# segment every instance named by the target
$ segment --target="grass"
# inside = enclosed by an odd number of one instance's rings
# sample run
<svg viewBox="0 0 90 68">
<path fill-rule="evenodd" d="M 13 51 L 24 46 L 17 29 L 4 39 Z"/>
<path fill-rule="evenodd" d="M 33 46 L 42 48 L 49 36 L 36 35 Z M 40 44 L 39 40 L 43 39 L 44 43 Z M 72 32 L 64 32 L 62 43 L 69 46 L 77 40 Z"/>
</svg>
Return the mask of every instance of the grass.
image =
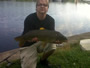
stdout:
<svg viewBox="0 0 90 68">
<path fill-rule="evenodd" d="M 15 0 L 18 1 L 37 1 L 35 0 Z"/>
<path fill-rule="evenodd" d="M 54 65 L 50 67 L 46 67 L 39 64 L 39 60 L 38 63 L 37 68 L 59 68 L 56 66 L 61 65 L 61 68 L 90 68 L 90 52 L 88 51 L 82 51 L 79 44 L 77 43 L 75 44 L 71 44 L 69 48 L 69 45 L 66 46 L 61 48 L 57 48 L 57 49 L 53 55 L 48 58 L 48 60 Z M 21 68 L 20 65 L 20 60 L 14 61 L 14 64 L 9 67 L 10 68 Z M 0 68 L 5 68 L 6 64 L 5 62 L 4 64 L 2 64 Z M 40 58 L 42 54 L 39 54 L 38 61 L 39 59 Z"/>
</svg>

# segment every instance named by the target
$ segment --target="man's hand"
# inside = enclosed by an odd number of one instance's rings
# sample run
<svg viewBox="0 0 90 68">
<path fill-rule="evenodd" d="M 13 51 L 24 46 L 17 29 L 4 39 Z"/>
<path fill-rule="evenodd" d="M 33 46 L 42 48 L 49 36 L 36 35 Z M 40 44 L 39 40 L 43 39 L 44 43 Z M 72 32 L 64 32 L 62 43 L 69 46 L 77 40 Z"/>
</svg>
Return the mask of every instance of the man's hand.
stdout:
<svg viewBox="0 0 90 68">
<path fill-rule="evenodd" d="M 35 42 L 39 41 L 37 37 L 33 37 L 35 38 L 32 38 L 32 40 L 28 40 L 28 42 Z"/>
<path fill-rule="evenodd" d="M 58 40 L 53 43 L 59 44 L 63 43 L 62 42 Z"/>
<path fill-rule="evenodd" d="M 54 43 L 58 44 L 62 44 L 63 42 L 58 40 L 57 39 Z M 69 42 L 67 40 L 65 41 L 64 42 Z"/>
<path fill-rule="evenodd" d="M 35 42 L 39 41 L 37 37 L 35 37 L 30 41 Z"/>
</svg>

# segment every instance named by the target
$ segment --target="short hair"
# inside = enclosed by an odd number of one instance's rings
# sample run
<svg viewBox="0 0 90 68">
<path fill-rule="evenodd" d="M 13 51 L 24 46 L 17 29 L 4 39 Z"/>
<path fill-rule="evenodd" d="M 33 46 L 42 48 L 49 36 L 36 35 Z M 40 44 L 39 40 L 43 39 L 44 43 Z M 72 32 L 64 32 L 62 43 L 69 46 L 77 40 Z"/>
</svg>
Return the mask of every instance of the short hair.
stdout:
<svg viewBox="0 0 90 68">
<path fill-rule="evenodd" d="M 36 7 L 37 7 L 39 0 L 36 0 Z M 48 0 L 48 6 L 49 8 L 49 4 L 50 0 Z"/>
</svg>

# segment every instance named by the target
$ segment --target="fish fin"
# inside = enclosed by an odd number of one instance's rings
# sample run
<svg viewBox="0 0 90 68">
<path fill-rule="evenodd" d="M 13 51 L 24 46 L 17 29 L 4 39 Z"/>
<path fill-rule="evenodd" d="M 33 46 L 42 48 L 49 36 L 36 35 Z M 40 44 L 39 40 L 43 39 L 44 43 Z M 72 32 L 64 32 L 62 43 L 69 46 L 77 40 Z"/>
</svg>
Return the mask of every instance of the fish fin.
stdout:
<svg viewBox="0 0 90 68">
<path fill-rule="evenodd" d="M 22 39 L 22 37 L 20 36 L 13 38 L 17 41 L 21 41 Z"/>
<path fill-rule="evenodd" d="M 45 47 L 47 43 L 45 42 L 42 43 L 43 49 Z"/>
<path fill-rule="evenodd" d="M 24 46 L 25 41 L 19 41 L 19 47 L 20 47 Z"/>
</svg>

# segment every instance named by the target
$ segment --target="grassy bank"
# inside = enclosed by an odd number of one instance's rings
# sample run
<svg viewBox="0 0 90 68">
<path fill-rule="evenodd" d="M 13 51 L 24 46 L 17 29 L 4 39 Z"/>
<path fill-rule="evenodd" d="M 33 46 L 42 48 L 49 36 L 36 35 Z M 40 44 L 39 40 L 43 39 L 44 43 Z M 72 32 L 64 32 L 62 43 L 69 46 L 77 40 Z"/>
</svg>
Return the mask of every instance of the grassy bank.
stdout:
<svg viewBox="0 0 90 68">
<path fill-rule="evenodd" d="M 74 2 L 76 0 L 63 0 L 63 2 L 69 2 L 67 1 L 71 2 Z M 12 0 L 15 1 L 37 1 L 35 0 Z M 11 1 L 9 0 L 0 0 L 1 1 Z"/>
<path fill-rule="evenodd" d="M 18 1 L 37 1 L 35 0 L 15 0 Z"/>
<path fill-rule="evenodd" d="M 53 55 L 49 57 L 49 59 L 48 60 L 54 65 L 50 67 L 45 67 L 39 64 L 39 60 L 38 63 L 37 68 L 57 68 L 58 65 L 61 65 L 61 68 L 90 68 L 90 52 L 84 51 L 82 51 L 78 43 L 76 44 L 71 44 L 69 48 L 69 46 L 60 48 L 57 48 L 57 49 Z M 15 64 L 12 65 L 8 68 L 21 68 L 20 65 L 20 60 L 14 61 Z M 2 64 L 0 68 L 5 68 L 6 64 L 3 64 L 3 66 Z M 42 54 L 40 54 L 38 58 L 39 59 Z M 56 67 L 55 65 L 56 63 Z"/>
<path fill-rule="evenodd" d="M 35 0 L 11 0 L 14 1 L 37 1 Z M 1 1 L 12 1 L 10 0 L 0 0 Z"/>
</svg>

